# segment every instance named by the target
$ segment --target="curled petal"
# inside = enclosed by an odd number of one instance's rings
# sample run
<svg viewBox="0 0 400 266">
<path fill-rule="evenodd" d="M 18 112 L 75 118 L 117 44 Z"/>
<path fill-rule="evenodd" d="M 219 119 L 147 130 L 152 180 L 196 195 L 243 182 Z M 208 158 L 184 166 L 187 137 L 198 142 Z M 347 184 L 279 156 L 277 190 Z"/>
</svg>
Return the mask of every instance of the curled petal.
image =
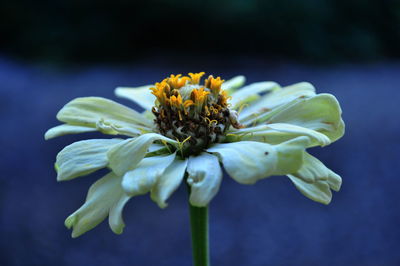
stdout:
<svg viewBox="0 0 400 266">
<path fill-rule="evenodd" d="M 107 154 L 109 161 L 109 167 L 117 174 L 122 176 L 128 171 L 134 169 L 139 162 L 145 157 L 146 153 L 153 142 L 157 140 L 161 140 L 173 144 L 177 144 L 177 142 L 161 135 L 154 133 L 148 133 L 135 138 L 128 139 L 120 143 L 112 148 Z"/>
<path fill-rule="evenodd" d="M 218 155 L 226 170 L 230 176 L 238 182 L 244 184 L 253 184 L 260 179 L 268 177 L 272 175 L 283 175 L 295 172 L 302 166 L 304 151 L 309 143 L 309 138 L 303 136 L 275 145 L 264 143 L 249 141 L 244 141 L 222 144 L 216 144 L 207 150 Z"/>
<path fill-rule="evenodd" d="M 225 81 L 221 86 L 221 89 L 226 91 L 230 94 L 231 94 L 239 88 L 245 83 L 246 79 L 244 76 L 240 75 L 238 76 L 236 76 L 230 79 Z"/>
<path fill-rule="evenodd" d="M 232 94 L 232 98 L 230 102 L 232 106 L 233 109 L 239 108 L 242 105 L 247 103 L 252 102 L 261 98 L 260 94 L 270 91 L 276 90 L 280 88 L 280 87 L 277 83 L 273 82 L 265 81 L 267 82 L 259 82 L 250 84 L 241 88 L 233 93 Z"/>
<path fill-rule="evenodd" d="M 66 124 L 64 124 L 51 128 L 45 132 L 45 140 L 51 139 L 60 136 L 68 134 L 74 134 L 90 132 L 96 131 L 96 128 L 83 126 L 79 126 Z"/>
<path fill-rule="evenodd" d="M 211 200 L 217 193 L 219 189 L 220 184 L 222 180 L 222 171 L 216 156 L 207 153 L 203 153 L 197 156 L 190 156 L 187 168 L 188 177 L 187 181 L 191 189 L 190 196 L 189 200 L 191 205 L 198 207 L 204 207 L 208 205 Z"/>
<path fill-rule="evenodd" d="M 188 159 L 182 160 L 176 158 L 173 162 L 158 179 L 156 183 L 153 187 L 151 191 L 151 196 L 152 200 L 156 202 L 161 209 L 167 207 L 166 201 L 171 195 L 180 185 L 184 177 L 186 170 Z"/>
<path fill-rule="evenodd" d="M 150 191 L 162 175 L 166 169 L 175 159 L 176 153 L 166 156 L 156 156 L 145 158 L 137 165 L 135 169 L 127 172 L 123 177 L 122 186 L 124 190 L 128 195 L 132 196 L 144 194 Z"/>
<path fill-rule="evenodd" d="M 122 179 L 113 173 L 109 173 L 109 174 L 100 179 L 91 186 L 88 193 L 85 203 L 65 220 L 65 224 L 67 228 L 73 228 L 72 235 L 73 238 L 77 237 L 90 230 L 103 221 L 108 215 L 110 210 L 124 195 L 120 184 Z"/>
<path fill-rule="evenodd" d="M 89 174 L 107 166 L 108 162 L 107 153 L 110 148 L 124 140 L 119 139 L 93 139 L 89 140 L 79 141 L 67 146 L 61 151 L 58 153 L 55 166 L 57 171 L 57 180 L 60 181 L 70 180 L 77 177 Z"/>
</svg>

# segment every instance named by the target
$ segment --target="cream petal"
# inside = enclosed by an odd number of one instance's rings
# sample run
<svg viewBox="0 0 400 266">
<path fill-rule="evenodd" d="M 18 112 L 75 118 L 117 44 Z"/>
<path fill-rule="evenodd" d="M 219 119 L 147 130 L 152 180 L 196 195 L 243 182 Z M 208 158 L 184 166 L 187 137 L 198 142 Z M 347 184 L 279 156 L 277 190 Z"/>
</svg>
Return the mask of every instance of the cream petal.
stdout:
<svg viewBox="0 0 400 266">
<path fill-rule="evenodd" d="M 51 139 L 60 136 L 68 134 L 74 134 L 97 131 L 96 130 L 96 129 L 91 127 L 79 126 L 71 125 L 67 124 L 64 124 L 51 128 L 45 132 L 45 140 Z"/>
<path fill-rule="evenodd" d="M 313 130 L 295 125 L 283 123 L 274 123 L 276 124 L 258 125 L 259 126 L 245 128 L 233 131 L 228 134 L 226 138 L 228 142 L 232 142 L 242 140 L 246 140 L 264 142 L 271 144 L 278 144 L 293 138 L 300 136 L 306 136 L 310 138 L 312 146 L 318 145 L 323 146 L 330 144 L 331 140 L 325 135 L 314 130 Z"/>
<path fill-rule="evenodd" d="M 250 141 L 243 141 L 231 143 L 215 144 L 206 151 L 216 153 L 219 157 L 229 175 L 238 182 L 244 184 L 253 184 L 260 179 L 268 177 L 272 175 L 283 175 L 295 172 L 300 168 L 303 162 L 303 157 L 305 148 L 309 143 L 309 138 L 302 136 L 277 145 Z"/>
<path fill-rule="evenodd" d="M 188 161 L 187 159 L 183 160 L 176 158 L 173 162 L 158 179 L 156 183 L 153 187 L 151 191 L 151 196 L 152 200 L 156 202 L 161 209 L 167 207 L 166 201 L 179 186 L 184 178 L 187 165 Z"/>
<path fill-rule="evenodd" d="M 272 91 L 281 88 L 278 84 L 274 82 L 267 81 L 265 82 L 261 82 L 253 83 L 249 85 L 245 86 L 238 90 L 233 93 L 232 94 L 232 99 L 230 100 L 230 104 L 231 104 L 233 109 L 237 109 L 238 108 L 242 105 L 259 99 L 262 97 L 258 94 L 264 93 L 268 91 Z"/>
<path fill-rule="evenodd" d="M 236 76 L 224 82 L 221 87 L 222 89 L 227 91 L 229 93 L 227 94 L 232 94 L 235 90 L 241 87 L 245 83 L 246 79 L 244 76 L 238 75 L 240 76 Z"/>
<path fill-rule="evenodd" d="M 104 121 L 112 125 L 117 128 L 122 127 L 127 128 L 131 128 L 134 130 L 148 129 L 152 127 L 153 123 L 145 118 L 144 116 L 134 110 L 110 100 L 99 97 L 85 97 L 81 98 L 76 98 L 65 105 L 57 114 L 57 119 L 61 121 L 72 125 L 76 125 L 96 128 L 97 123 L 100 121 Z"/>
<path fill-rule="evenodd" d="M 124 140 L 119 139 L 93 139 L 87 140 L 79 141 L 67 146 L 61 151 L 57 155 L 55 166 L 57 171 L 57 180 L 60 181 L 70 180 L 80 176 L 86 175 L 107 166 L 108 162 L 107 153 L 110 148 Z"/>
<path fill-rule="evenodd" d="M 133 88 L 129 87 L 116 87 L 115 92 L 116 96 L 130 100 L 134 102 L 146 110 L 151 110 L 151 109 L 154 105 L 154 103 L 156 99 L 154 95 L 150 93 L 150 88 L 155 86 L 153 85 L 146 85 L 142 86 Z"/>
<path fill-rule="evenodd" d="M 134 169 L 139 162 L 145 157 L 146 153 L 153 142 L 157 140 L 161 140 L 171 144 L 177 145 L 177 142 L 161 135 L 154 133 L 148 133 L 135 138 L 128 139 L 118 144 L 111 149 L 107 154 L 109 161 L 109 167 L 118 175 L 124 175 L 128 171 Z"/>
<path fill-rule="evenodd" d="M 116 176 L 114 173 L 110 173 L 97 181 L 90 188 L 85 203 L 65 220 L 65 224 L 67 228 L 73 228 L 72 237 L 75 238 L 92 229 L 105 219 L 113 205 L 117 203 L 123 196 L 123 191 L 121 187 L 121 178 Z"/>
<path fill-rule="evenodd" d="M 123 193 L 119 200 L 111 207 L 109 214 L 109 225 L 112 230 L 115 234 L 122 234 L 125 224 L 123 220 L 123 214 L 122 216 L 123 209 L 125 205 L 129 200 L 131 197 Z"/>
<path fill-rule="evenodd" d="M 319 202 L 325 204 L 329 204 L 331 200 L 332 196 L 332 193 L 328 184 L 325 180 L 317 180 L 316 182 L 312 183 L 308 183 L 297 177 L 292 175 L 287 175 L 299 191 L 305 196 L 317 202 Z"/>
<path fill-rule="evenodd" d="M 307 82 L 301 82 L 293 85 L 284 87 L 279 90 L 275 90 L 268 94 L 260 98 L 259 100 L 248 107 L 243 109 L 240 115 L 241 120 L 246 120 L 250 117 L 258 116 L 259 115 L 267 110 L 271 110 L 277 107 L 288 103 L 295 99 L 299 98 L 310 97 L 315 96 L 315 89 L 313 85 Z"/>
<path fill-rule="evenodd" d="M 216 156 L 207 153 L 203 153 L 197 156 L 190 156 L 187 167 L 188 178 L 187 181 L 191 189 L 190 196 L 189 200 L 191 205 L 198 207 L 203 207 L 207 206 L 212 199 L 217 193 L 219 189 L 222 179 L 222 171 Z"/>
<path fill-rule="evenodd" d="M 141 195 L 146 193 L 150 191 L 164 172 L 169 165 L 175 160 L 176 153 L 165 156 L 156 156 L 145 158 L 137 165 L 135 169 L 127 172 L 123 177 L 122 186 L 124 190 L 128 195 L 132 196 Z"/>
</svg>

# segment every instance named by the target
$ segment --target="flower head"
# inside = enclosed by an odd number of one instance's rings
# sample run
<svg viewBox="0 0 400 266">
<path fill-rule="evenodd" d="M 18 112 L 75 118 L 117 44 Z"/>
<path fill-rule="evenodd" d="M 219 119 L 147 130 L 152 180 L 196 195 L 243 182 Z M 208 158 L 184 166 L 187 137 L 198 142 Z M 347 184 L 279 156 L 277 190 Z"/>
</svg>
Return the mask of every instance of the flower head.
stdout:
<svg viewBox="0 0 400 266">
<path fill-rule="evenodd" d="M 183 181 L 191 187 L 190 202 L 193 206 L 207 206 L 218 191 L 222 178 L 221 164 L 232 178 L 242 184 L 253 184 L 259 180 L 275 175 L 286 175 L 303 194 L 315 201 L 327 204 L 331 201 L 331 190 L 339 191 L 342 179 L 305 150 L 309 147 L 325 146 L 338 139 L 344 134 L 344 124 L 341 118 L 341 109 L 335 97 L 329 94 L 316 94 L 313 85 L 304 82 L 283 88 L 273 82 L 259 82 L 242 87 L 245 77 L 239 76 L 225 82 L 219 77 L 210 76 L 201 84 L 202 71 L 188 76 L 172 75 L 156 84 L 134 88 L 116 88 L 117 96 L 131 99 L 146 110 L 141 113 L 107 99 L 96 97 L 77 98 L 65 105 L 56 116 L 63 124 L 46 131 L 46 139 L 68 134 L 98 131 L 110 135 L 127 136 L 127 138 L 95 139 L 79 141 L 67 146 L 57 155 L 56 166 L 58 181 L 69 180 L 92 173 L 102 168 L 108 168 L 110 172 L 91 186 L 84 204 L 66 219 L 65 223 L 68 228 L 73 228 L 73 237 L 79 236 L 94 227 L 108 216 L 111 229 L 116 233 L 121 233 L 123 229 L 122 209 L 129 199 L 135 196 L 150 193 L 152 199 L 162 208 L 167 206 L 166 201 Z"/>
</svg>

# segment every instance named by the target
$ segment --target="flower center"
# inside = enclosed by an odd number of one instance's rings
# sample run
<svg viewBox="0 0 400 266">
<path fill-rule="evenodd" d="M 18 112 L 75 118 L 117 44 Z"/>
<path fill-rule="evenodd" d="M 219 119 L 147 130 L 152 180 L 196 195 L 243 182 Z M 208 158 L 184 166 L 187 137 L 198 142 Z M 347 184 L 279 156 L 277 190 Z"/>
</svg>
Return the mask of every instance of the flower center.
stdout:
<svg viewBox="0 0 400 266">
<path fill-rule="evenodd" d="M 200 150 L 208 146 L 212 143 L 223 141 L 225 132 L 231 125 L 236 128 L 242 127 L 237 120 L 237 112 L 228 109 L 228 101 L 231 97 L 226 94 L 228 93 L 220 88 L 224 81 L 219 77 L 215 78 L 211 75 L 204 81 L 204 85 L 200 85 L 200 79 L 206 73 L 202 72 L 200 73 L 188 73 L 189 76 L 173 75 L 156 84 L 150 89 L 157 99 L 152 111 L 155 116 L 155 121 L 158 130 L 161 134 L 184 143 L 188 147 Z"/>
</svg>

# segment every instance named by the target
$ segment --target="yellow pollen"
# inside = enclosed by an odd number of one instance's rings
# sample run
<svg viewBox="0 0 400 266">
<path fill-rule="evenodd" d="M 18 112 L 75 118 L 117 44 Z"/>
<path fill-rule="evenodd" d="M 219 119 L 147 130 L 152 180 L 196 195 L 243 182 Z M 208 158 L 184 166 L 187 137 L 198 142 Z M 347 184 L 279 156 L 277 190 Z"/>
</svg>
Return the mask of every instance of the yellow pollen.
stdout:
<svg viewBox="0 0 400 266">
<path fill-rule="evenodd" d="M 182 98 L 180 94 L 179 93 L 177 97 L 174 95 L 170 97 L 170 103 L 172 107 L 175 107 L 179 109 L 181 107 L 182 103 Z"/>
<path fill-rule="evenodd" d="M 221 77 L 214 78 L 211 74 L 205 82 L 205 86 L 210 89 L 213 93 L 214 95 L 218 95 L 220 92 L 222 83 L 225 81 L 220 78 Z"/>
<path fill-rule="evenodd" d="M 191 97 L 194 103 L 194 105 L 199 106 L 197 107 L 202 108 L 203 105 L 207 98 L 207 95 L 211 93 L 209 91 L 205 91 L 205 90 L 203 87 L 199 89 L 193 89 L 192 92 Z"/>
<path fill-rule="evenodd" d="M 166 79 L 166 80 L 171 87 L 175 89 L 179 89 L 187 84 L 185 83 L 191 80 L 190 79 L 190 78 L 186 76 L 180 77 L 183 75 L 179 74 L 175 76 L 176 75 L 171 74 L 169 78 Z"/>
<path fill-rule="evenodd" d="M 191 84 L 199 84 L 201 78 L 205 73 L 206 72 L 202 72 L 198 73 L 189 73 L 188 75 L 190 76 L 191 80 Z"/>
</svg>

